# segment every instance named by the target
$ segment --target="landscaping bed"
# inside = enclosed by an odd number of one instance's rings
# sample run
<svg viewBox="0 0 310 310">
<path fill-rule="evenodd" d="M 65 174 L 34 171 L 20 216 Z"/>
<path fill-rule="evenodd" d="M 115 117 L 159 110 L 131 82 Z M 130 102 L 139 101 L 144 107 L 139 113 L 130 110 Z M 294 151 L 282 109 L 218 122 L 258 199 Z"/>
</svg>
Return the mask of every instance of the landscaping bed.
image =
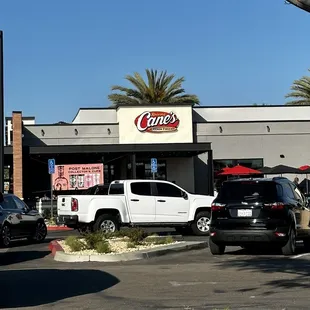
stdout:
<svg viewBox="0 0 310 310">
<path fill-rule="evenodd" d="M 101 232 L 95 232 L 89 233 L 79 236 L 70 236 L 62 241 L 58 241 L 59 245 L 64 249 L 64 253 L 74 255 L 101 255 L 106 254 L 110 255 L 130 253 L 138 251 L 152 249 L 174 244 L 179 244 L 183 242 L 174 240 L 172 236 L 160 237 L 156 235 L 150 235 L 140 229 L 129 229 L 123 230 L 113 233 L 105 234 Z"/>
</svg>

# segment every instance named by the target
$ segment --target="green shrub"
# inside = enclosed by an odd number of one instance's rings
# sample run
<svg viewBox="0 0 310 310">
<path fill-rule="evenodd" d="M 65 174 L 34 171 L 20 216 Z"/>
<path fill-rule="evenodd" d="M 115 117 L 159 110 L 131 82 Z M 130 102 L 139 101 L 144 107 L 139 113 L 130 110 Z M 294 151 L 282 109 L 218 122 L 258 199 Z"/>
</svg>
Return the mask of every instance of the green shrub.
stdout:
<svg viewBox="0 0 310 310">
<path fill-rule="evenodd" d="M 127 234 L 126 230 L 122 230 L 113 232 L 107 233 L 105 233 L 104 236 L 106 239 L 115 238 L 119 238 L 126 237 L 128 233 Z"/>
<path fill-rule="evenodd" d="M 151 243 L 159 245 L 169 244 L 175 242 L 175 241 L 172 236 L 168 236 L 164 238 L 160 238 L 150 237 L 145 240 L 147 243 Z"/>
<path fill-rule="evenodd" d="M 111 249 L 109 244 L 106 240 L 102 240 L 98 242 L 97 242 L 95 246 L 96 251 L 99 253 L 110 253 L 111 251 Z"/>
<path fill-rule="evenodd" d="M 132 242 L 128 242 L 127 244 L 127 248 L 135 248 L 136 246 L 136 244 Z"/>
<path fill-rule="evenodd" d="M 105 235 L 101 232 L 92 232 L 90 233 L 86 233 L 84 236 L 85 241 L 86 245 L 87 248 L 93 250 L 91 249 L 95 249 L 97 244 L 100 242 L 104 241 L 105 237 Z"/>
<path fill-rule="evenodd" d="M 71 251 L 76 252 L 84 250 L 86 248 L 85 245 L 78 237 L 74 236 L 70 236 L 65 239 L 65 244 L 70 247 Z"/>
<path fill-rule="evenodd" d="M 144 230 L 137 228 L 133 228 L 135 229 L 128 230 L 128 235 L 127 235 L 132 243 L 137 244 L 141 243 L 148 235 Z"/>
</svg>

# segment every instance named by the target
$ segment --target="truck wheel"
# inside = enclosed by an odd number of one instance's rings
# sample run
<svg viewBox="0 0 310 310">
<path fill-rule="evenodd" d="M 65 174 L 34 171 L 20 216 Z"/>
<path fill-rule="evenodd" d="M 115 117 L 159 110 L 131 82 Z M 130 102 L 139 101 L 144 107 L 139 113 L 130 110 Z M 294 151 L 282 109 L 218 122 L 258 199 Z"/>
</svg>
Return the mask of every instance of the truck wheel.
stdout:
<svg viewBox="0 0 310 310">
<path fill-rule="evenodd" d="M 118 220 L 115 216 L 107 214 L 102 214 L 104 215 L 100 215 L 95 221 L 94 227 L 94 231 L 101 231 L 104 233 L 112 233 L 119 230 L 120 225 Z"/>
<path fill-rule="evenodd" d="M 209 244 L 210 252 L 214 255 L 220 255 L 224 254 L 225 250 L 225 245 L 219 245 L 213 242 L 211 238 L 209 240 Z"/>
<path fill-rule="evenodd" d="M 209 211 L 202 211 L 197 214 L 192 224 L 191 223 L 191 228 L 194 234 L 198 236 L 205 236 L 209 235 L 210 227 L 209 220 L 210 222 L 211 215 Z"/>
<path fill-rule="evenodd" d="M 296 243 L 296 233 L 295 229 L 291 228 L 289 234 L 289 238 L 285 245 L 282 248 L 282 254 L 287 256 L 289 255 L 293 255 L 295 253 Z"/>
</svg>

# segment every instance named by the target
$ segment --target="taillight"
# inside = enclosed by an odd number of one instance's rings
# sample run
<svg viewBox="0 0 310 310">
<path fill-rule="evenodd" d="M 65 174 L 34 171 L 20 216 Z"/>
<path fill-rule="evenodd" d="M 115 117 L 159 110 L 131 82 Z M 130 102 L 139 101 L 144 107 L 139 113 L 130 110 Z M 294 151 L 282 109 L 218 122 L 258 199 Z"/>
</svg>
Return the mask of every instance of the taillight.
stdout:
<svg viewBox="0 0 310 310">
<path fill-rule="evenodd" d="M 76 198 L 72 198 L 71 201 L 71 211 L 76 212 L 78 211 L 78 200 Z"/>
<path fill-rule="evenodd" d="M 280 210 L 284 209 L 285 206 L 284 203 L 280 202 L 276 202 L 274 203 L 264 204 L 264 206 L 270 209 L 275 210 Z"/>
<path fill-rule="evenodd" d="M 218 211 L 222 209 L 224 206 L 225 208 L 225 204 L 217 203 L 213 203 L 211 206 L 211 211 Z"/>
</svg>

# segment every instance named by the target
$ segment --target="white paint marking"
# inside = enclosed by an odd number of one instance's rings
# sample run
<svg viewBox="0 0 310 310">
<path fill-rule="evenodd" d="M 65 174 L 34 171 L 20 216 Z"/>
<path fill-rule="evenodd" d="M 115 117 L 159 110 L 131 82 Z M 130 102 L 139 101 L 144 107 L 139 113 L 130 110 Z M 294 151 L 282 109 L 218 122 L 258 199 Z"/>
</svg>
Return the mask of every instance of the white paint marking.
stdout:
<svg viewBox="0 0 310 310">
<path fill-rule="evenodd" d="M 0 248 L 0 254 L 5 253 L 10 249 L 8 248 Z"/>
<path fill-rule="evenodd" d="M 218 283 L 216 282 L 183 282 L 172 281 L 168 282 L 174 287 L 185 286 L 191 286 L 205 284 L 211 284 L 213 285 Z"/>
<path fill-rule="evenodd" d="M 310 254 L 310 253 L 304 253 L 302 254 L 301 254 L 291 257 L 293 259 L 299 258 L 305 256 L 309 256 Z"/>
</svg>

